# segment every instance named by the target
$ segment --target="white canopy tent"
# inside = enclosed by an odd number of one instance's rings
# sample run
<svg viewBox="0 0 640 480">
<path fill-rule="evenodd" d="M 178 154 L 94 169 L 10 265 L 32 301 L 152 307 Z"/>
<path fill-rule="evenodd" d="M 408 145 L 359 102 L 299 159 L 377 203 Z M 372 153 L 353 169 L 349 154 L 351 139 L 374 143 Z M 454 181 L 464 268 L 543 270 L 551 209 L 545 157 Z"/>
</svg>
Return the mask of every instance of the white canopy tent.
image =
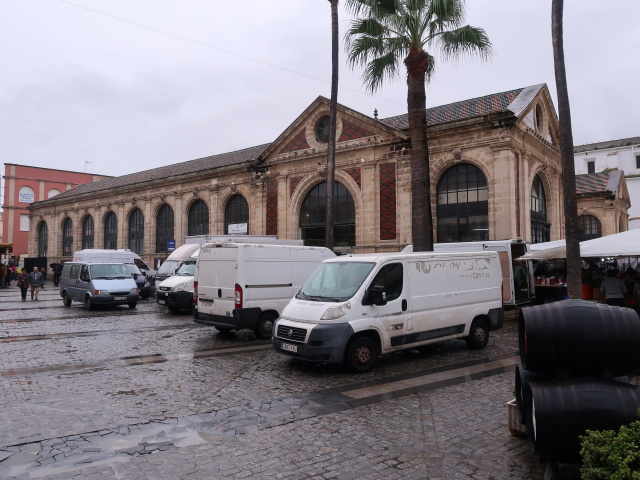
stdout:
<svg viewBox="0 0 640 480">
<path fill-rule="evenodd" d="M 583 258 L 591 258 L 595 257 L 606 258 L 633 257 L 640 257 L 640 228 L 627 231 L 586 241 L 580 242 L 580 256 Z M 530 247 L 530 252 L 518 258 L 518 260 L 549 260 L 553 259 L 566 258 L 566 245 L 561 245 L 550 248 L 534 250 Z"/>
</svg>

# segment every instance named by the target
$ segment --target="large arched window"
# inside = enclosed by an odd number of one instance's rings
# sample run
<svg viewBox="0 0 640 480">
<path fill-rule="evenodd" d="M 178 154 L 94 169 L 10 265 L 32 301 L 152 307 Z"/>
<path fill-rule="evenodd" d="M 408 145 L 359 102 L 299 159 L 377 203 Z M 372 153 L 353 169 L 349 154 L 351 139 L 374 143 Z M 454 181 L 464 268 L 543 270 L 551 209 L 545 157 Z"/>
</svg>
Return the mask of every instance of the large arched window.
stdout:
<svg viewBox="0 0 640 480">
<path fill-rule="evenodd" d="M 159 210 L 157 215 L 156 236 L 156 252 L 161 253 L 167 253 L 167 239 L 174 239 L 174 213 L 172 208 L 168 204 L 164 204 Z"/>
<path fill-rule="evenodd" d="M 532 243 L 550 242 L 550 225 L 547 221 L 546 194 L 541 180 L 539 176 L 536 176 L 532 185 L 531 198 L 531 221 Z"/>
<path fill-rule="evenodd" d="M 208 208 L 204 201 L 200 200 L 196 200 L 190 207 L 188 217 L 188 235 L 205 235 L 209 233 L 209 213 Z"/>
<path fill-rule="evenodd" d="M 63 224 L 62 247 L 62 256 L 72 256 L 73 252 L 73 221 L 68 217 Z"/>
<path fill-rule="evenodd" d="M 87 215 L 83 221 L 82 234 L 82 249 L 90 249 L 94 248 L 94 223 L 93 219 L 91 215 Z"/>
<path fill-rule="evenodd" d="M 225 209 L 225 234 L 248 234 L 249 232 L 248 226 L 249 216 L 249 210 L 247 200 L 241 195 L 238 194 L 231 197 Z"/>
<path fill-rule="evenodd" d="M 595 217 L 591 215 L 583 215 L 578 217 L 578 240 L 581 241 L 602 237 L 601 228 L 601 224 L 599 220 Z"/>
<path fill-rule="evenodd" d="M 300 228 L 305 245 L 316 246 L 325 246 L 326 220 L 326 199 L 327 183 L 323 182 L 312 188 L 303 201 L 300 214 Z M 355 207 L 353 199 L 348 190 L 340 183 L 334 181 L 334 189 L 333 193 L 334 201 L 333 219 L 334 225 L 334 247 L 353 247 L 355 243 Z"/>
<path fill-rule="evenodd" d="M 142 212 L 138 207 L 131 214 L 129 219 L 128 238 L 128 248 L 135 253 L 143 253 L 144 237 L 144 216 Z"/>
<path fill-rule="evenodd" d="M 117 249 L 117 218 L 114 212 L 109 212 L 105 218 L 104 227 L 104 249 Z"/>
<path fill-rule="evenodd" d="M 38 230 L 38 257 L 46 257 L 48 249 L 47 247 L 48 243 L 48 228 L 47 223 L 43 221 L 40 224 Z"/>
<path fill-rule="evenodd" d="M 447 170 L 439 181 L 437 189 L 437 242 L 448 242 L 483 241 L 489 239 L 488 216 L 488 188 L 486 178 L 480 169 L 470 164 L 459 164 Z"/>
</svg>

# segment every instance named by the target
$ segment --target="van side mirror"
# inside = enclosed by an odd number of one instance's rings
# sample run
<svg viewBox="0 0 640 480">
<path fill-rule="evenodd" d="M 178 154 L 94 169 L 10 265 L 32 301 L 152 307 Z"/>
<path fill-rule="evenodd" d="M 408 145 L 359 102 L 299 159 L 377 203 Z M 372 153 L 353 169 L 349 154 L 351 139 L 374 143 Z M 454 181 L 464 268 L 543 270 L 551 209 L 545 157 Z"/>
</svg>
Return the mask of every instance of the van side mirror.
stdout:
<svg viewBox="0 0 640 480">
<path fill-rule="evenodd" d="M 367 292 L 365 296 L 366 303 L 364 301 L 363 304 L 371 304 L 377 306 L 383 306 L 387 304 L 387 300 L 386 293 L 383 286 L 377 285 L 371 287 Z"/>
</svg>

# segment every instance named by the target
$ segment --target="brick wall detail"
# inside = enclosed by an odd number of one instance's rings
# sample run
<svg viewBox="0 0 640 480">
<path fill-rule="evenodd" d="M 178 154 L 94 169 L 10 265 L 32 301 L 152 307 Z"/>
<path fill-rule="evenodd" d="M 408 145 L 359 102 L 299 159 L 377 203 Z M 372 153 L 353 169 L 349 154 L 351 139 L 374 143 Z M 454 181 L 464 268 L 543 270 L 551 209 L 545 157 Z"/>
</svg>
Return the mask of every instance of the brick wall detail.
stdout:
<svg viewBox="0 0 640 480">
<path fill-rule="evenodd" d="M 395 163 L 388 163 L 379 165 L 380 175 L 380 240 L 392 240 L 396 239 L 396 167 Z"/>
<path fill-rule="evenodd" d="M 278 235 L 278 183 L 275 178 L 271 178 L 266 181 L 267 200 L 266 209 L 266 235 Z"/>
<path fill-rule="evenodd" d="M 363 128 L 353 124 L 347 121 L 343 121 L 342 133 L 338 141 L 339 142 L 361 138 L 374 136 L 374 133 Z"/>
<path fill-rule="evenodd" d="M 290 180 L 290 197 L 292 196 L 301 180 L 305 177 L 303 176 L 300 176 L 296 177 L 292 177 Z"/>
<path fill-rule="evenodd" d="M 279 153 L 281 154 L 294 151 L 310 148 L 310 147 L 306 139 L 305 130 L 306 129 L 302 129 Z"/>
<path fill-rule="evenodd" d="M 355 168 L 351 169 L 345 169 L 344 172 L 351 176 L 353 179 L 357 184 L 360 189 L 361 187 L 361 169 L 359 168 Z"/>
</svg>

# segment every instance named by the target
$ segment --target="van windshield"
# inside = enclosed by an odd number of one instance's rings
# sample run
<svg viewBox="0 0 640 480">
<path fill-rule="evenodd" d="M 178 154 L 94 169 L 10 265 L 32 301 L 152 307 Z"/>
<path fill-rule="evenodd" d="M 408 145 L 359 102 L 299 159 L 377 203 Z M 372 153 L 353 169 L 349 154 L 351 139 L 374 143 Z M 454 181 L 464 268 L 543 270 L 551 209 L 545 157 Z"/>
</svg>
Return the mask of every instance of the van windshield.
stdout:
<svg viewBox="0 0 640 480">
<path fill-rule="evenodd" d="M 183 276 L 195 276 L 196 262 L 194 261 L 189 261 L 191 262 L 186 262 L 177 270 L 176 275 Z"/>
<path fill-rule="evenodd" d="M 131 274 L 128 269 L 124 264 L 98 264 L 90 266 L 90 272 L 91 278 L 96 279 L 104 279 L 127 278 L 131 278 Z"/>
<path fill-rule="evenodd" d="M 158 275 L 163 276 L 171 276 L 174 272 L 176 268 L 178 265 L 179 261 L 175 260 L 165 260 L 162 264 L 158 270 Z"/>
<path fill-rule="evenodd" d="M 355 294 L 375 265 L 375 263 L 365 262 L 331 262 L 321 264 L 308 279 L 294 298 L 306 300 L 334 302 L 339 302 L 348 300 Z"/>
</svg>

